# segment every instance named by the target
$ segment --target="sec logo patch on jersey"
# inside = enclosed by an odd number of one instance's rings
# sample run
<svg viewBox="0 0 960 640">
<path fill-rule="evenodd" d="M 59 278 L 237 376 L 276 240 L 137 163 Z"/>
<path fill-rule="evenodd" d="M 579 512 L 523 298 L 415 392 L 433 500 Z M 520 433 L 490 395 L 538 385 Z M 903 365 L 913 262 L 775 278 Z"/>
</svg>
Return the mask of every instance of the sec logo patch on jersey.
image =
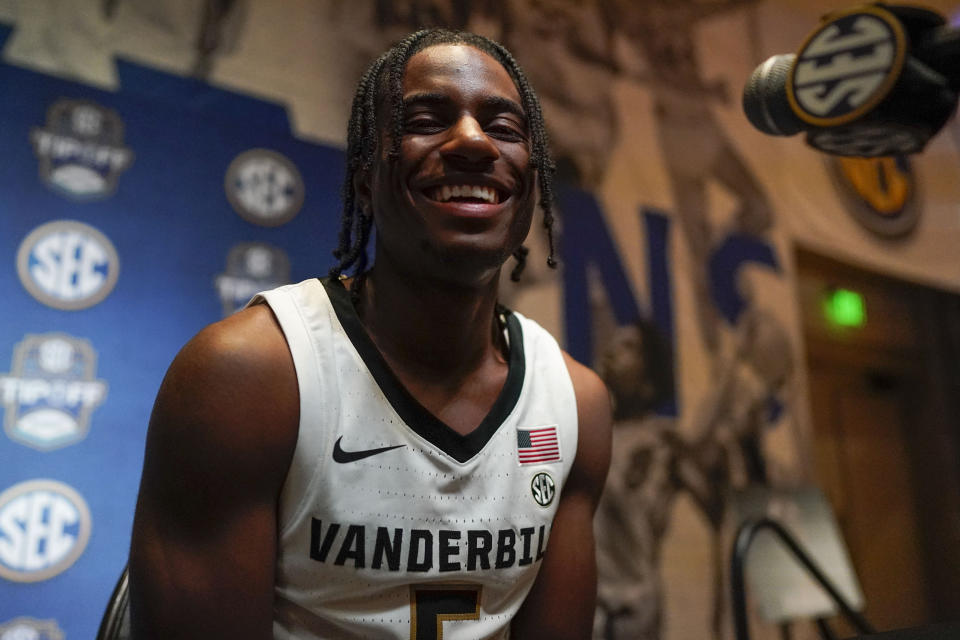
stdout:
<svg viewBox="0 0 960 640">
<path fill-rule="evenodd" d="M 95 379 L 97 354 L 88 341 L 60 333 L 28 335 L 14 347 L 13 359 L 10 374 L 0 376 L 0 397 L 4 410 L 4 428 L 11 440 L 41 451 L 58 449 L 81 441 L 88 433 L 93 410 L 103 402 L 107 393 L 107 384 L 102 380 Z"/>
<path fill-rule="evenodd" d="M 540 506 L 545 507 L 549 506 L 553 501 L 556 491 L 555 483 L 552 477 L 546 472 L 536 473 L 531 482 L 531 491 L 534 499 Z"/>
<path fill-rule="evenodd" d="M 116 284 L 119 274 L 119 258 L 116 250 L 108 238 L 95 228 L 80 222 L 69 220 L 61 220 L 44 224 L 30 232 L 19 247 L 17 258 L 17 270 L 22 285 L 35 299 L 52 308 L 64 310 L 79 310 L 93 306 L 107 297 Z"/>
<path fill-rule="evenodd" d="M 0 577 L 16 582 L 29 583 L 47 580 L 67 570 L 82 554 L 89 540 L 92 524 L 89 508 L 80 494 L 68 485 L 53 480 L 39 479 L 17 484 L 0 494 Z"/>
</svg>

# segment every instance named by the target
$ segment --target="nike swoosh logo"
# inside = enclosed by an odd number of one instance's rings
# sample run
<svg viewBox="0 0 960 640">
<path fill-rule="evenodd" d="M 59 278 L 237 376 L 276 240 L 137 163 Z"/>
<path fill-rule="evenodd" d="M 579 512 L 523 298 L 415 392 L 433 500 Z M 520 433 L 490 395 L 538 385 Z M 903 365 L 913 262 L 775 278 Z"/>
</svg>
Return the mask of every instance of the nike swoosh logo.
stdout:
<svg viewBox="0 0 960 640">
<path fill-rule="evenodd" d="M 388 451 L 394 449 L 405 447 L 406 445 L 403 444 L 365 450 L 353 451 L 346 451 L 341 448 L 341 444 L 342 436 L 336 440 L 333 452 L 333 460 L 338 463 L 348 463 L 356 461 Z"/>
</svg>

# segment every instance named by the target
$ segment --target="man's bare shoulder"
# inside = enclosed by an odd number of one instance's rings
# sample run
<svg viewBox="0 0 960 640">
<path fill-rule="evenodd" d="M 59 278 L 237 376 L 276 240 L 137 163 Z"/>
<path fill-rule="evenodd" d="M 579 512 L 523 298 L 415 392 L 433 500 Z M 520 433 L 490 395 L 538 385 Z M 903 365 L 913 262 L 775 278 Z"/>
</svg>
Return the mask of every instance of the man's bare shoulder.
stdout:
<svg viewBox="0 0 960 640">
<path fill-rule="evenodd" d="M 579 424 L 577 453 L 574 470 L 575 477 L 579 477 L 585 484 L 584 488 L 597 499 L 604 484 L 609 466 L 611 447 L 612 416 L 610 395 L 603 381 L 593 370 L 577 361 L 564 351 L 564 359 L 572 381 L 577 402 Z"/>
<path fill-rule="evenodd" d="M 281 329 L 269 307 L 263 304 L 250 307 L 203 329 L 182 348 L 173 361 L 161 386 L 151 419 L 151 431 L 159 429 L 202 448 L 223 448 L 241 453 L 266 441 L 283 450 L 287 441 L 295 440 L 299 416 L 299 394 L 293 361 Z"/>
<path fill-rule="evenodd" d="M 276 508 L 296 442 L 299 412 L 297 383 L 293 363 L 281 330 L 268 307 L 260 304 L 203 329 L 179 351 L 163 380 L 151 417 L 130 550 L 130 571 L 132 622 L 136 637 L 192 637 L 200 629 L 216 626 L 219 637 L 269 637 L 276 545 Z M 179 633 L 167 632 L 181 625 Z"/>
<path fill-rule="evenodd" d="M 260 366 L 269 366 L 273 364 L 292 364 L 282 330 L 273 312 L 266 303 L 250 306 L 204 328 L 194 339 L 200 345 L 213 349 L 214 353 L 233 358 L 251 358 L 250 364 Z"/>
<path fill-rule="evenodd" d="M 565 351 L 563 351 L 563 356 L 572 380 L 579 401 L 582 397 L 593 402 L 610 405 L 609 394 L 601 378 L 590 368 L 578 361 Z"/>
</svg>

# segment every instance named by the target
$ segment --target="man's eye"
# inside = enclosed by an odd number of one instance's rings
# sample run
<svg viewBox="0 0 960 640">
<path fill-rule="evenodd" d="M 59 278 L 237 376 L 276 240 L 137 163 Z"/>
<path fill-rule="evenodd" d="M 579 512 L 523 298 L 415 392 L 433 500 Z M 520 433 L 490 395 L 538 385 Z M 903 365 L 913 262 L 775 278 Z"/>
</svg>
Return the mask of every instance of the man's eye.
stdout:
<svg viewBox="0 0 960 640">
<path fill-rule="evenodd" d="M 443 123 L 434 117 L 418 116 L 419 117 L 408 118 L 404 124 L 404 131 L 413 133 L 427 133 L 441 131 L 444 127 Z"/>
<path fill-rule="evenodd" d="M 526 131 L 514 124 L 503 122 L 494 122 L 487 126 L 486 130 L 488 134 L 499 139 L 517 142 L 524 141 L 528 138 Z"/>
</svg>

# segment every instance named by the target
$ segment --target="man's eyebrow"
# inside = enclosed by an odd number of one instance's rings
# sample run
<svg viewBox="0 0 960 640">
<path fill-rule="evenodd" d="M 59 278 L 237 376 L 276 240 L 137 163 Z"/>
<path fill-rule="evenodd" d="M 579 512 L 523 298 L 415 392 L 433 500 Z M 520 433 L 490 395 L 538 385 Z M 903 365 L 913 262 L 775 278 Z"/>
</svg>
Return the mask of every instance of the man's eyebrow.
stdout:
<svg viewBox="0 0 960 640">
<path fill-rule="evenodd" d="M 487 96 L 482 99 L 482 110 L 490 112 L 505 111 L 513 114 L 526 121 L 526 115 L 521 105 L 515 101 L 501 96 Z M 449 106 L 452 102 L 451 98 L 444 93 L 422 92 L 405 96 L 403 100 L 403 107 L 405 111 L 416 105 Z"/>
<path fill-rule="evenodd" d="M 514 114 L 526 121 L 526 115 L 524 110 L 520 104 L 510 99 L 500 96 L 489 96 L 483 99 L 483 107 L 491 111 L 506 111 Z"/>
<path fill-rule="evenodd" d="M 404 111 L 412 106 L 421 104 L 428 105 L 443 106 L 451 103 L 451 99 L 443 93 L 435 93 L 421 92 L 405 96 L 403 100 Z"/>
</svg>

